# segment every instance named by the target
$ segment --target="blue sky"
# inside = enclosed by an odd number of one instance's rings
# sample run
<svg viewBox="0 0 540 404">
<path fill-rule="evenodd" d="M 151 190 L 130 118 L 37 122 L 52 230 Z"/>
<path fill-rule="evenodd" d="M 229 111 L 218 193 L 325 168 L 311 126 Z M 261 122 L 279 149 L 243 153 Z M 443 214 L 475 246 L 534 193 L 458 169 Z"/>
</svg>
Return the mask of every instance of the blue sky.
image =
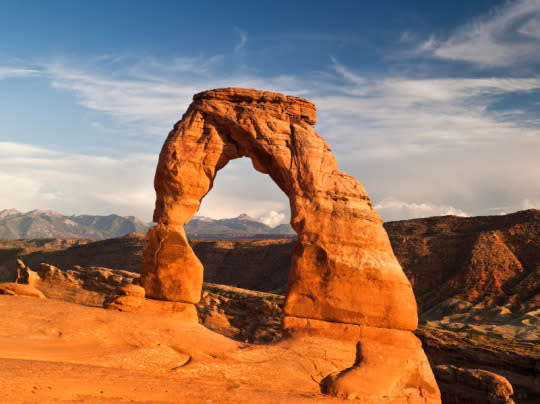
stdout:
<svg viewBox="0 0 540 404">
<path fill-rule="evenodd" d="M 0 208 L 53 209 L 66 214 L 109 214 L 134 215 L 149 221 L 154 206 L 153 175 L 159 151 L 169 130 L 186 109 L 194 93 L 211 88 L 235 86 L 266 89 L 309 98 L 319 106 L 317 130 L 332 147 L 341 169 L 362 181 L 382 217 L 387 220 L 443 214 L 477 215 L 502 213 L 540 206 L 540 0 L 504 1 L 394 1 L 379 2 L 313 1 L 92 1 L 5 1 L 0 4 L 0 188 Z M 232 162 L 219 173 L 213 190 L 204 200 L 199 214 L 214 217 L 231 217 L 245 212 L 273 225 L 288 219 L 288 202 L 269 178 L 255 172 L 245 158 Z"/>
</svg>

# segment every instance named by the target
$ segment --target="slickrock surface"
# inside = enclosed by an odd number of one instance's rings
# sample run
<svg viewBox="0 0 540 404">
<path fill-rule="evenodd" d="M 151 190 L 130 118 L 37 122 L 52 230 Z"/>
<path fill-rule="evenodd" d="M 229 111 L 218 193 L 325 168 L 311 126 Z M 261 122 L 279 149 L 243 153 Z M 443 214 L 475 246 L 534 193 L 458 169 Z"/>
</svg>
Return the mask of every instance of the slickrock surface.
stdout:
<svg viewBox="0 0 540 404">
<path fill-rule="evenodd" d="M 184 227 L 197 211 L 204 196 L 211 190 L 216 173 L 233 159 L 245 156 L 250 158 L 255 169 L 270 176 L 290 200 L 292 226 L 298 235 L 293 254 L 284 307 L 284 330 L 289 336 L 306 332 L 305 320 L 310 319 L 317 332 L 339 340 L 342 327 L 351 325 L 357 341 L 357 359 L 352 369 L 342 369 L 325 382 L 325 391 L 341 397 L 360 398 L 364 400 L 440 402 L 440 395 L 432 373 L 420 344 L 411 332 L 417 328 L 416 304 L 411 286 L 395 257 L 381 221 L 360 182 L 340 171 L 328 145 L 315 131 L 315 106 L 307 100 L 264 91 L 228 88 L 196 93 L 188 110 L 170 133 L 161 151 L 155 177 L 156 201 L 154 220 L 158 225 L 148 230 L 141 266 L 141 284 L 150 298 L 196 304 L 200 300 L 204 269 L 187 241 Z M 382 383 L 372 383 L 378 377 Z"/>
<path fill-rule="evenodd" d="M 196 323 L 158 314 L 127 313 L 79 305 L 51 299 L 0 295 L 0 381 L 1 401 L 7 403 L 207 403 L 338 403 L 342 400 L 321 394 L 319 382 L 327 374 L 351 365 L 354 357 L 354 347 L 331 340 L 317 339 L 302 341 L 285 341 L 279 345 L 249 345 L 231 340 Z"/>
<path fill-rule="evenodd" d="M 482 369 L 499 375 L 510 381 L 515 392 L 513 398 L 519 403 L 536 403 L 540 397 L 540 385 L 538 381 L 538 364 L 540 360 L 540 348 L 536 345 L 463 332 L 448 332 L 435 327 L 422 326 L 415 333 L 421 339 L 432 366 L 454 366 L 457 373 L 466 372 L 470 369 Z M 200 323 L 211 329 L 238 341 L 258 344 L 278 341 L 283 337 L 281 328 L 283 296 L 221 285 L 204 284 L 202 298 L 197 307 Z M 154 316 L 165 320 L 186 318 L 179 313 L 174 313 L 169 306 L 185 304 L 152 300 L 142 300 L 141 287 L 128 282 L 137 282 L 136 274 L 130 273 L 126 277 L 124 271 L 90 268 L 64 271 L 42 263 L 40 272 L 48 279 L 44 282 L 34 280 L 34 284 L 43 289 L 48 297 L 90 305 L 101 306 L 102 301 L 113 298 L 112 309 Z M 459 382 L 449 383 L 442 381 L 441 388 L 443 403 L 470 402 L 472 396 L 476 403 L 491 404 L 502 401 L 488 398 L 487 391 L 496 391 L 498 386 L 487 383 L 474 385 L 459 377 Z M 354 344 L 358 334 L 349 332 L 357 326 L 352 325 L 341 328 L 340 341 Z M 304 325 L 304 336 L 309 338 L 318 335 L 316 326 L 326 323 L 316 320 L 305 320 L 310 323 Z M 33 314 L 28 313 L 25 318 L 32 323 Z M 149 303 L 148 307 L 141 309 L 143 303 Z M 68 276 L 72 282 L 65 282 Z M 335 335 L 337 327 L 332 327 Z M 89 293 L 94 299 L 88 298 Z M 85 281 L 93 278 L 92 282 Z M 82 389 L 87 387 L 78 385 Z"/>
<path fill-rule="evenodd" d="M 13 283 L 0 283 L 0 295 L 25 296 L 32 297 L 36 297 L 44 299 L 45 295 L 38 289 L 30 285 L 25 284 Z"/>
</svg>

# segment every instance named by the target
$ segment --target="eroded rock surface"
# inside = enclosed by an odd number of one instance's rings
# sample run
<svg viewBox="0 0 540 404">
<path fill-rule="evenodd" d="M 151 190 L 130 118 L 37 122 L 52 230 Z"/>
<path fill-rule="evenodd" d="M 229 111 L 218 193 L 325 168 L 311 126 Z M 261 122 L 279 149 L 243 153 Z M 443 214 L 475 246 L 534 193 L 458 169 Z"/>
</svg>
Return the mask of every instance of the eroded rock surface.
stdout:
<svg viewBox="0 0 540 404">
<path fill-rule="evenodd" d="M 183 228 L 198 210 L 202 199 L 211 190 L 216 173 L 231 160 L 245 156 L 250 158 L 255 169 L 270 176 L 290 200 L 292 226 L 298 235 L 293 254 L 284 307 L 284 331 L 292 337 L 306 333 L 305 320 L 311 321 L 318 336 L 338 339 L 343 326 L 356 332 L 357 359 L 353 367 L 341 372 L 326 383 L 325 388 L 332 394 L 377 402 L 440 402 L 439 392 L 421 345 L 411 332 L 417 328 L 416 304 L 411 286 L 394 255 L 386 232 L 364 189 L 358 181 L 340 171 L 328 145 L 315 131 L 315 106 L 307 100 L 264 91 L 228 88 L 195 94 L 193 102 L 169 135 L 161 151 L 155 178 L 157 198 L 153 221 L 157 223 L 147 234 L 141 269 L 141 283 L 149 298 L 196 304 L 200 299 L 204 268 L 191 248 Z M 385 387 L 370 381 L 383 376 Z"/>
<path fill-rule="evenodd" d="M 506 378 L 495 373 L 480 369 L 464 369 L 449 365 L 440 365 L 435 367 L 435 372 L 440 383 L 449 386 L 445 395 L 445 403 L 458 403 L 465 402 L 473 404 L 514 404 L 514 400 L 510 398 L 514 392 L 512 386 Z"/>
<path fill-rule="evenodd" d="M 537 345 L 461 332 L 457 333 L 424 326 L 414 332 L 422 341 L 440 387 L 443 403 L 470 402 L 482 403 L 509 402 L 510 389 L 500 387 L 509 386 L 504 380 L 511 382 L 514 393 L 512 397 L 519 403 L 537 403 L 540 396 L 540 385 L 538 381 L 538 365 L 540 361 L 540 350 Z M 29 268 L 21 261 L 23 268 L 45 278 L 32 283 L 38 287 L 29 287 L 36 292 L 41 287 L 48 297 L 100 307 L 105 297 L 105 307 L 118 311 L 129 312 L 125 315 L 146 313 L 163 320 L 185 318 L 190 312 L 173 311 L 175 305 L 190 305 L 183 303 L 149 300 L 144 300 L 144 290 L 137 285 L 137 274 L 123 276 L 124 272 L 101 268 L 84 268 L 65 271 L 45 263 L 38 266 L 39 273 Z M 202 298 L 197 307 L 200 322 L 212 330 L 241 342 L 260 344 L 279 341 L 282 337 L 281 329 L 283 296 L 221 285 L 204 284 Z M 303 322 L 297 332 L 303 332 L 304 337 L 320 337 L 332 332 L 334 339 L 353 344 L 350 350 L 354 352 L 354 344 L 358 339 L 358 326 L 352 324 L 339 326 L 323 321 L 285 317 L 286 329 L 293 327 L 290 321 Z M 476 383 L 474 378 L 460 377 L 471 370 L 484 370 L 501 377 L 482 378 L 483 383 Z M 0 284 L 0 292 L 18 296 L 30 285 L 11 284 Z M 456 383 L 445 381 L 448 375 L 447 368 L 455 369 L 449 374 L 455 373 Z M 489 396 L 489 392 L 505 391 L 509 394 L 497 394 Z M 89 299 L 88 294 L 101 296 Z M 327 381 L 332 380 L 336 374 L 332 374 Z M 87 283 L 87 278 L 95 281 Z M 379 341 L 375 341 L 374 346 L 379 345 Z M 333 369 L 339 374 L 341 369 Z M 351 355 L 351 364 L 355 359 Z M 325 378 L 329 374 L 320 374 Z"/>
</svg>

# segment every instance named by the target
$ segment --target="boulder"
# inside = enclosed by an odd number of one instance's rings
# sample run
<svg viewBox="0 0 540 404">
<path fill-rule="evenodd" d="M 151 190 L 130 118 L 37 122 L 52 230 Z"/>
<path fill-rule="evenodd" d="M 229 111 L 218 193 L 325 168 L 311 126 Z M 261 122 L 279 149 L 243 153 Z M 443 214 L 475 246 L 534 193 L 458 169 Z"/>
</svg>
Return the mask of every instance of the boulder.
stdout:
<svg viewBox="0 0 540 404">
<path fill-rule="evenodd" d="M 30 285 L 25 284 L 15 283 L 7 282 L 9 283 L 0 283 L 0 295 L 7 295 L 22 296 L 35 297 L 39 298 L 44 299 L 46 298 L 44 294 L 38 289 Z"/>
<path fill-rule="evenodd" d="M 21 259 L 17 259 L 17 269 L 16 274 L 17 272 L 16 281 L 14 282 L 21 284 L 25 284 L 33 286 L 40 280 L 39 274 L 27 267 Z"/>
<path fill-rule="evenodd" d="M 434 367 L 434 371 L 437 378 L 444 387 L 444 392 L 443 397 L 445 402 L 454 403 L 467 402 L 473 404 L 512 404 L 515 402 L 510 398 L 514 393 L 513 388 L 509 381 L 504 377 L 495 373 L 481 369 L 467 369 L 461 368 L 451 365 L 439 365 Z"/>
<path fill-rule="evenodd" d="M 148 299 L 139 296 L 129 295 L 113 295 L 106 298 L 103 304 L 103 308 L 113 310 L 127 312 L 134 312 L 151 315 L 168 316 L 180 320 L 194 322 L 198 321 L 198 317 L 196 309 L 194 305 L 188 303 L 163 301 Z"/>
<path fill-rule="evenodd" d="M 115 293 L 117 294 L 115 295 L 120 295 L 133 296 L 143 298 L 145 297 L 145 289 L 142 287 L 138 285 L 134 284 L 128 284 L 120 287 L 116 289 Z"/>
</svg>

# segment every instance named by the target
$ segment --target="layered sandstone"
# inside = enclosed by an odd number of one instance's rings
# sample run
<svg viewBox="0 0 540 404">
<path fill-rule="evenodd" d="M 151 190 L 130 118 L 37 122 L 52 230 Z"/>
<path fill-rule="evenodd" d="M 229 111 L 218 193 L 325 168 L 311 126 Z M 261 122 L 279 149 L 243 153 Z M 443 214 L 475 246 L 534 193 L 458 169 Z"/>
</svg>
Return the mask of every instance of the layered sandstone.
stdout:
<svg viewBox="0 0 540 404">
<path fill-rule="evenodd" d="M 389 222 L 385 224 L 395 253 L 413 285 L 421 313 L 431 309 L 450 298 L 463 300 L 473 304 L 483 304 L 489 307 L 497 305 L 510 307 L 513 311 L 539 306 L 538 281 L 540 273 L 540 210 L 531 209 L 506 215 L 470 217 L 447 216 Z"/>
<path fill-rule="evenodd" d="M 307 100 L 263 91 L 236 89 L 220 89 L 197 94 L 187 112 L 169 135 L 162 149 L 155 178 L 157 196 L 154 220 L 158 225 L 149 231 L 142 264 L 142 283 L 151 298 L 197 303 L 199 299 L 202 282 L 202 266 L 189 245 L 183 227 L 196 212 L 203 197 L 210 191 L 217 171 L 233 159 L 248 156 L 258 171 L 268 174 L 287 195 L 291 203 L 291 224 L 298 235 L 291 266 L 285 312 L 294 316 L 380 327 L 414 330 L 417 324 L 416 306 L 411 286 L 395 257 L 379 217 L 360 183 L 340 171 L 328 145 L 311 127 L 315 122 L 315 106 Z"/>
<path fill-rule="evenodd" d="M 141 284 L 149 298 L 195 304 L 200 300 L 204 269 L 188 242 L 184 227 L 197 211 L 203 198 L 211 189 L 217 172 L 231 160 L 245 156 L 250 158 L 255 169 L 270 176 L 289 198 L 291 210 L 291 225 L 299 236 L 294 248 L 284 307 L 284 331 L 293 337 L 307 332 L 306 321 L 315 325 L 315 334 L 325 338 L 340 338 L 342 327 L 356 329 L 357 358 L 352 368 L 343 370 L 326 379 L 325 389 L 334 395 L 360 398 L 374 402 L 405 402 L 412 399 L 421 402 L 439 402 L 439 392 L 420 344 L 411 332 L 417 327 L 416 305 L 411 286 L 395 257 L 381 221 L 360 182 L 340 171 L 328 145 L 315 131 L 315 106 L 307 100 L 264 91 L 229 88 L 207 91 L 194 96 L 193 102 L 169 135 L 162 149 L 155 177 L 156 201 L 154 220 L 157 224 L 147 234 L 141 269 Z M 375 384 L 370 381 L 378 378 L 382 381 Z"/>
</svg>

